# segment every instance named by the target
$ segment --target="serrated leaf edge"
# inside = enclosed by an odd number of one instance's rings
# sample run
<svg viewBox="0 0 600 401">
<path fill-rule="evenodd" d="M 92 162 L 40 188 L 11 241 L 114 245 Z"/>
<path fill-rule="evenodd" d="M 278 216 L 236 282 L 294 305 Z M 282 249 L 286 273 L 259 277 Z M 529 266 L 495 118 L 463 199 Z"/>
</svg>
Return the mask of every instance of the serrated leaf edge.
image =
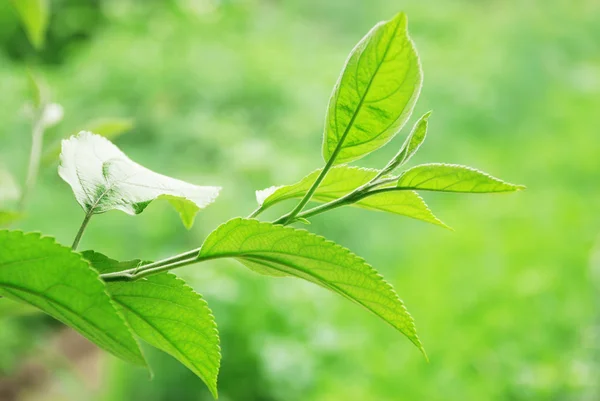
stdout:
<svg viewBox="0 0 600 401">
<path fill-rule="evenodd" d="M 121 315 L 115 302 L 107 291 L 104 281 L 100 278 L 97 270 L 92 267 L 88 261 L 84 259 L 80 253 L 74 251 L 58 242 L 54 237 L 38 232 L 25 232 L 21 230 L 8 230 L 2 229 L 0 232 L 14 233 L 24 238 L 29 237 L 36 238 L 41 241 L 45 241 L 60 247 L 61 251 L 71 255 L 76 256 L 79 260 L 84 262 L 96 275 L 96 279 L 102 286 L 104 294 L 106 295 L 116 314 L 123 323 L 129 332 L 132 338 L 137 345 L 142 359 L 142 366 L 149 368 L 145 357 L 138 341 L 131 328 L 125 318 Z M 60 321 L 67 326 L 74 327 L 53 316 L 51 316 L 55 319 Z M 96 344 L 99 348 L 103 348 Z M 105 351 L 110 353 L 110 351 L 106 350 Z"/>
<path fill-rule="evenodd" d="M 382 284 L 393 296 L 395 300 L 399 302 L 409 321 L 410 327 L 409 334 L 403 333 L 422 353 L 427 360 L 427 355 L 422 343 L 417 334 L 416 327 L 414 319 L 407 309 L 405 305 L 391 284 L 387 282 L 383 276 L 370 264 L 363 258 L 357 255 L 347 248 L 333 241 L 304 229 L 300 229 L 279 224 L 275 225 L 271 223 L 263 222 L 253 219 L 247 219 L 238 217 L 221 224 L 208 235 L 207 240 L 210 238 L 211 234 L 216 232 L 226 225 L 235 223 L 244 222 L 258 226 L 276 226 L 291 232 L 302 232 L 317 239 L 328 246 L 332 246 L 337 249 L 342 251 L 356 260 L 369 268 L 369 274 Z M 392 325 L 384 318 L 370 309 L 359 303 L 373 314 L 379 317 L 395 329 L 402 332 L 402 331 Z M 199 257 L 201 258 L 206 240 L 200 248 Z M 205 252 L 210 252 L 210 248 Z"/>
</svg>

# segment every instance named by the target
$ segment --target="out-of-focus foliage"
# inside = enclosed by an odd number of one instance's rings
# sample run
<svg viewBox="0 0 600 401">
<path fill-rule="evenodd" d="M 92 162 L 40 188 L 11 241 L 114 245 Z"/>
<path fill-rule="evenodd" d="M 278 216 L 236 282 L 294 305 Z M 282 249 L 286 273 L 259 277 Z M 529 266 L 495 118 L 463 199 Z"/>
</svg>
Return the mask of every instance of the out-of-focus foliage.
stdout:
<svg viewBox="0 0 600 401">
<path fill-rule="evenodd" d="M 376 21 L 387 19 L 399 11 L 406 11 L 423 66 L 425 85 L 409 126 L 427 110 L 435 110 L 429 120 L 428 139 L 408 166 L 430 160 L 471 165 L 529 188 L 517 195 L 455 197 L 451 194 L 428 194 L 429 205 L 455 229 L 454 233 L 423 223 L 347 207 L 313 219 L 312 229 L 363 255 L 388 278 L 411 310 L 430 358 L 429 364 L 394 330 L 335 296 L 297 280 L 262 278 L 226 262 L 212 262 L 180 271 L 206 298 L 218 319 L 224 359 L 218 382 L 221 400 L 446 400 L 450 399 L 595 400 L 598 396 L 600 327 L 599 288 L 591 284 L 590 253 L 600 230 L 598 110 L 600 106 L 600 5 L 596 0 L 506 1 L 344 1 L 174 0 L 159 2 L 54 0 L 46 45 L 41 53 L 34 52 L 9 2 L 0 2 L 0 144 L 0 160 L 21 182 L 25 174 L 30 128 L 23 105 L 28 93 L 26 64 L 34 63 L 52 89 L 53 99 L 64 106 L 64 121 L 47 132 L 48 146 L 82 128 L 87 122 L 103 115 L 135 119 L 135 129 L 115 142 L 131 150 L 131 159 L 191 182 L 219 182 L 224 188 L 218 202 L 199 215 L 191 233 L 184 229 L 165 203 L 152 204 L 137 219 L 112 211 L 91 222 L 80 249 L 92 246 L 122 261 L 143 256 L 159 259 L 198 245 L 220 222 L 255 209 L 254 191 L 274 184 L 295 182 L 322 164 L 320 152 L 325 113 L 331 89 L 350 49 Z M 157 367 L 153 382 L 145 372 L 104 357 L 100 391 L 84 387 L 81 374 L 51 366 L 50 389 L 36 399 L 81 400 L 210 400 L 210 395 L 198 378 L 170 357 L 148 351 L 149 364 Z M 16 227 L 48 233 L 69 244 L 83 216 L 68 187 L 58 177 L 54 166 L 43 171 L 25 217 Z M 0 375 L 14 378 L 39 349 L 51 349 L 53 324 L 42 316 L 2 316 L 0 335 Z M 388 146 L 363 159 L 366 166 L 379 166 L 395 154 L 408 132 L 408 127 Z M 275 209 L 264 215 L 278 217 Z"/>
</svg>

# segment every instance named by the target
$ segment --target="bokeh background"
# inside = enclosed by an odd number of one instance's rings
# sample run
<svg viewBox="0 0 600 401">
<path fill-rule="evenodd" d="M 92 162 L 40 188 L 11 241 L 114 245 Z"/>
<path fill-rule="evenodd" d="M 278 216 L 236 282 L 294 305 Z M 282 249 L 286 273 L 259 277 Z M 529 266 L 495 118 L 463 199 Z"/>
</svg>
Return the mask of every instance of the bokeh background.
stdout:
<svg viewBox="0 0 600 401">
<path fill-rule="evenodd" d="M 117 211 L 94 217 L 79 248 L 93 248 L 117 259 L 159 259 L 200 245 L 204 237 L 221 222 L 255 209 L 254 190 L 295 181 L 323 164 L 320 151 L 324 114 L 330 91 L 350 49 L 377 22 L 405 10 L 422 62 L 426 81 L 414 115 L 433 109 L 428 139 L 412 163 L 436 161 L 467 164 L 529 188 L 517 194 L 482 195 L 424 194 L 431 207 L 455 232 L 396 216 L 345 208 L 315 217 L 310 229 L 342 244 L 369 260 L 395 287 L 411 312 L 431 360 L 428 364 L 415 347 L 390 327 L 346 300 L 300 280 L 261 277 L 232 262 L 213 262 L 185 268 L 179 272 L 206 298 L 215 313 L 222 340 L 223 358 L 219 387 L 222 401 L 452 400 L 600 400 L 600 102 L 600 3 L 596 0 L 483 1 L 297 0 L 53 0 L 45 50 L 37 53 L 30 44 L 9 1 L 0 1 L 0 161 L 21 183 L 25 175 L 32 126 L 26 108 L 28 66 L 46 81 L 54 100 L 64 107 L 64 121 L 47 131 L 44 148 L 49 152 L 25 217 L 12 227 L 43 232 L 69 245 L 84 215 L 67 185 L 58 178 L 52 149 L 60 139 L 90 126 L 98 118 L 131 119 L 134 128 L 113 140 L 133 159 L 153 170 L 198 184 L 224 186 L 218 201 L 200 213 L 192 230 L 187 232 L 166 203 L 156 202 L 136 218 Z M 0 387 L 6 400 L 172 401 L 210 400 L 210 394 L 201 381 L 170 357 L 148 349 L 154 375 L 117 361 L 48 318 L 0 300 Z M 379 168 L 397 151 L 407 130 L 389 145 L 358 164 Z"/>
</svg>

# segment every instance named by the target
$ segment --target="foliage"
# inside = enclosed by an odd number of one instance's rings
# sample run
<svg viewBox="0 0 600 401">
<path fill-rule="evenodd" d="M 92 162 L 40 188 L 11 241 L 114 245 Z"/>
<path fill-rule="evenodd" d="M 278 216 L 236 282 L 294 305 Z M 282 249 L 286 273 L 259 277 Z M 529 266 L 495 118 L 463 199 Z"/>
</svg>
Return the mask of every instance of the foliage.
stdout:
<svg viewBox="0 0 600 401">
<path fill-rule="evenodd" d="M 220 352 L 213 315 L 201 297 L 167 271 L 183 266 L 220 258 L 234 258 L 256 272 L 275 276 L 290 275 L 308 280 L 354 301 L 377 315 L 403 333 L 423 351 L 413 321 L 395 292 L 370 265 L 347 249 L 313 234 L 285 226 L 346 205 L 400 214 L 444 226 L 432 213 L 415 190 L 470 192 L 504 192 L 522 189 L 469 168 L 440 164 L 421 165 L 393 175 L 418 149 L 426 135 L 428 113 L 419 120 L 398 153 L 381 169 L 363 169 L 343 164 L 359 159 L 389 142 L 408 120 L 420 92 L 422 76 L 418 57 L 407 32 L 406 15 L 400 13 L 390 21 L 376 25 L 353 50 L 334 89 L 327 112 L 323 148 L 326 165 L 295 184 L 258 192 L 259 208 L 249 218 L 230 220 L 212 232 L 201 247 L 155 262 L 117 262 L 92 251 L 82 253 L 88 264 L 78 255 L 44 237 L 12 231 L 2 231 L 14 251 L 2 253 L 2 266 L 6 267 L 0 286 L 3 295 L 35 306 L 78 330 L 92 341 L 123 359 L 143 363 L 137 345 L 132 345 L 133 334 L 174 356 L 204 380 L 216 397 L 216 377 L 219 370 Z M 138 215 L 156 198 L 167 198 L 179 212 L 185 225 L 190 227 L 197 211 L 213 201 L 219 190 L 215 187 L 201 187 L 155 173 L 134 162 L 108 140 L 86 131 L 63 141 L 59 173 L 70 185 L 86 216 L 73 245 L 75 249 L 92 215 L 115 209 Z M 255 221 L 255 217 L 278 202 L 300 197 L 295 209 L 271 223 Z M 50 263 L 56 270 L 75 265 L 81 277 L 68 282 L 73 292 L 54 292 L 54 288 L 63 286 L 66 272 L 43 269 Z M 115 326 L 109 331 L 98 324 L 88 327 L 80 320 L 105 316 L 101 323 Z M 119 336 L 131 356 L 105 338 Z M 14 272 L 20 270 L 38 279 L 24 288 L 24 276 Z M 41 127 L 46 129 L 48 103 L 42 103 Z M 322 203 L 311 209 L 303 210 L 311 200 Z M 92 297 L 93 301 L 76 298 L 82 295 Z"/>
</svg>

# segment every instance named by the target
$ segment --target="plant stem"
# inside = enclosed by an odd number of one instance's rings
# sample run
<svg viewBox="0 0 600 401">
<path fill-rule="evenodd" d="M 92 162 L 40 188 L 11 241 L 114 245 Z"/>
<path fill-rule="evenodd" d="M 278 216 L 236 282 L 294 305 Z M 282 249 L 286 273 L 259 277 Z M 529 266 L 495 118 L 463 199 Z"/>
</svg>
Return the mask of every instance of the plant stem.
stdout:
<svg viewBox="0 0 600 401">
<path fill-rule="evenodd" d="M 169 263 L 163 261 L 135 268 L 117 272 L 103 274 L 99 276 L 105 281 L 133 281 L 181 267 L 209 260 L 231 256 L 229 255 L 223 255 L 200 258 L 194 251 L 194 256 L 186 259 L 182 259 L 175 261 L 175 258 L 181 258 L 184 254 L 171 258 L 173 261 Z M 186 252 L 187 255 L 193 251 Z"/>
<path fill-rule="evenodd" d="M 72 245 L 72 250 L 76 250 L 78 246 L 82 236 L 93 214 L 91 211 L 87 213 L 86 214 L 82 223 L 79 229 Z"/>
<path fill-rule="evenodd" d="M 342 197 L 327 203 L 320 205 L 308 210 L 308 211 L 299 213 L 296 217 L 305 218 L 313 216 L 344 205 L 353 203 L 367 196 L 372 194 L 371 190 L 378 187 L 398 180 L 398 177 L 390 177 L 385 179 L 379 180 L 381 174 L 379 174 L 368 182 L 350 193 Z M 287 217 L 291 214 L 287 214 L 274 221 L 273 224 L 288 224 L 292 221 Z"/>
<path fill-rule="evenodd" d="M 250 214 L 247 218 L 254 218 L 256 217 L 265 210 L 262 205 L 261 205 Z"/>
<path fill-rule="evenodd" d="M 312 196 L 332 166 L 334 162 L 337 155 L 341 149 L 340 143 L 336 148 L 334 152 L 325 166 L 315 181 L 302 199 L 292 211 L 281 217 L 277 220 L 275 224 L 281 224 L 285 225 L 292 221 L 297 214 L 301 212 L 304 207 L 310 200 Z"/>
<path fill-rule="evenodd" d="M 32 130 L 32 142 L 29 160 L 26 181 L 19 202 L 19 210 L 23 210 L 29 197 L 35 186 L 39 170 L 43 141 L 44 129 L 43 118 L 44 108 L 42 107 L 35 119 Z"/>
</svg>

